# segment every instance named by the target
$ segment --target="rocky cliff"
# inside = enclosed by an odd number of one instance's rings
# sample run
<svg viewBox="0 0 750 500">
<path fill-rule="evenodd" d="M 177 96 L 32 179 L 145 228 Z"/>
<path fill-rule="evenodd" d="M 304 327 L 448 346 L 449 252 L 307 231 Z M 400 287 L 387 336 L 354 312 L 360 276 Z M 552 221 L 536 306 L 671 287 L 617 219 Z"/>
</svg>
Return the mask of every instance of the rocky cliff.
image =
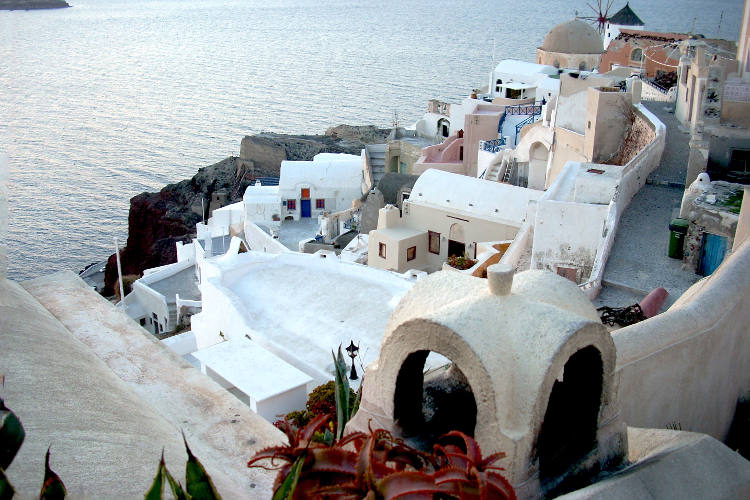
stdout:
<svg viewBox="0 0 750 500">
<path fill-rule="evenodd" d="M 0 0 L 0 10 L 25 10 L 46 9 L 50 9 L 70 7 L 70 6 L 65 0 Z"/>
<path fill-rule="evenodd" d="M 128 235 L 126 247 L 121 253 L 122 274 L 140 274 L 146 269 L 176 262 L 175 241 L 188 241 L 195 232 L 195 224 L 202 219 L 202 209 L 208 217 L 208 207 L 214 193 L 226 192 L 226 205 L 241 200 L 245 190 L 257 177 L 279 176 L 280 163 L 284 160 L 311 160 L 317 153 L 326 152 L 359 154 L 366 143 L 384 143 L 390 131 L 369 126 L 357 127 L 343 125 L 326 130 L 325 135 L 287 135 L 267 133 L 242 138 L 240 157 L 230 157 L 210 166 L 201 168 L 193 178 L 169 185 L 155 193 L 145 192 L 131 198 L 128 222 Z M 104 295 L 111 295 L 117 278 L 116 257 L 111 255 L 106 266 Z"/>
</svg>

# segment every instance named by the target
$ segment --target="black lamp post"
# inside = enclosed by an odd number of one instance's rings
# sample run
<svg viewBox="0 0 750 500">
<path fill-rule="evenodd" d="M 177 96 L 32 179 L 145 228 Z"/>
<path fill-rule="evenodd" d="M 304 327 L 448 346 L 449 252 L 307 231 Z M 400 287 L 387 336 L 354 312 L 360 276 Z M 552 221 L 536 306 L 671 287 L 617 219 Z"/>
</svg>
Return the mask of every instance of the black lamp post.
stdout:
<svg viewBox="0 0 750 500">
<path fill-rule="evenodd" d="M 357 380 L 358 377 L 354 363 L 354 358 L 358 355 L 359 347 L 354 345 L 352 339 L 349 346 L 345 349 L 350 357 L 352 361 L 351 371 L 349 377 L 350 380 Z"/>
</svg>

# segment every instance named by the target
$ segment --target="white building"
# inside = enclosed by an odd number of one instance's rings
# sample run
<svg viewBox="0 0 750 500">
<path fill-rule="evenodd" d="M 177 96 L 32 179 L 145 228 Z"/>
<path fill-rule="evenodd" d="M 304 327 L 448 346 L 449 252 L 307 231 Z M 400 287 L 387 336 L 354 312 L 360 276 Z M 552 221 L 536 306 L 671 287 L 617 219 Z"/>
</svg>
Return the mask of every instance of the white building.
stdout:
<svg viewBox="0 0 750 500">
<path fill-rule="evenodd" d="M 529 201 L 539 199 L 544 192 L 436 170 L 426 170 L 415 183 L 409 199 L 404 202 L 401 216 L 397 208 L 388 206 L 380 211 L 377 229 L 369 233 L 368 266 L 403 272 L 410 269 L 433 271 L 439 269 L 450 255 L 475 257 L 479 242 L 512 240 L 524 222 Z"/>
<path fill-rule="evenodd" d="M 608 18 L 603 38 L 603 44 L 605 51 L 608 46 L 620 33 L 623 28 L 631 30 L 644 30 L 645 24 L 635 13 L 629 6 L 629 2 L 619 11 Z"/>
<path fill-rule="evenodd" d="M 245 206 L 245 221 L 277 225 L 282 220 L 289 219 L 314 218 L 324 212 L 336 212 L 349 208 L 354 200 L 362 197 L 363 161 L 361 156 L 345 154 L 321 153 L 314 157 L 312 161 L 285 161 L 281 163 L 279 186 L 248 186 L 243 199 Z"/>
<path fill-rule="evenodd" d="M 510 104 L 505 99 L 517 101 L 522 100 L 540 101 L 544 99 L 548 101 L 559 92 L 559 70 L 553 66 L 538 64 L 519 60 L 507 59 L 499 62 L 490 74 L 489 87 L 489 95 L 493 102 L 503 104 Z"/>
</svg>

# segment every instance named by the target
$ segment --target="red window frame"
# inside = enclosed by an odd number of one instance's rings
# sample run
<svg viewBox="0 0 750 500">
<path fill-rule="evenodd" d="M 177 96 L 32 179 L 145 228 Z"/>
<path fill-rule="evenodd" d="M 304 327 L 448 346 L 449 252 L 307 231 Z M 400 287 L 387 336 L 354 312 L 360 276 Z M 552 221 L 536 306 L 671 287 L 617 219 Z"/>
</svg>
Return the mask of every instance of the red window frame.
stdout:
<svg viewBox="0 0 750 500">
<path fill-rule="evenodd" d="M 325 209 L 325 199 L 316 199 L 316 209 Z"/>
<path fill-rule="evenodd" d="M 292 210 L 296 210 L 296 200 L 294 199 L 291 199 L 287 200 L 287 210 L 292 211 Z"/>
</svg>

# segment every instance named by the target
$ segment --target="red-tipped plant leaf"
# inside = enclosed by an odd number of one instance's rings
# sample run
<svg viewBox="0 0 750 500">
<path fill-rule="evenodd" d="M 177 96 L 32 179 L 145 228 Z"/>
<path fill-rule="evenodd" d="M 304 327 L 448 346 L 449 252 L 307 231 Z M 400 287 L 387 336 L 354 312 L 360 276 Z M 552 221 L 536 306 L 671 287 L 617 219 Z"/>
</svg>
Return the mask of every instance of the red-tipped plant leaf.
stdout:
<svg viewBox="0 0 750 500">
<path fill-rule="evenodd" d="M 407 498 L 415 500 L 419 499 L 432 500 L 434 495 L 443 491 L 435 484 L 431 476 L 421 472 L 415 471 L 403 471 L 391 474 L 381 479 L 377 483 L 377 490 L 384 500 L 406 499 Z"/>
<path fill-rule="evenodd" d="M 508 480 L 500 474 L 493 472 L 487 472 L 487 484 L 490 491 L 490 498 L 495 499 L 512 500 L 516 500 L 516 495 L 512 486 Z"/>
<path fill-rule="evenodd" d="M 49 464 L 50 454 L 50 448 L 48 448 L 45 458 L 45 472 L 44 481 L 40 493 L 40 500 L 62 500 L 67 494 L 66 488 L 57 474 L 51 469 Z"/>
</svg>

